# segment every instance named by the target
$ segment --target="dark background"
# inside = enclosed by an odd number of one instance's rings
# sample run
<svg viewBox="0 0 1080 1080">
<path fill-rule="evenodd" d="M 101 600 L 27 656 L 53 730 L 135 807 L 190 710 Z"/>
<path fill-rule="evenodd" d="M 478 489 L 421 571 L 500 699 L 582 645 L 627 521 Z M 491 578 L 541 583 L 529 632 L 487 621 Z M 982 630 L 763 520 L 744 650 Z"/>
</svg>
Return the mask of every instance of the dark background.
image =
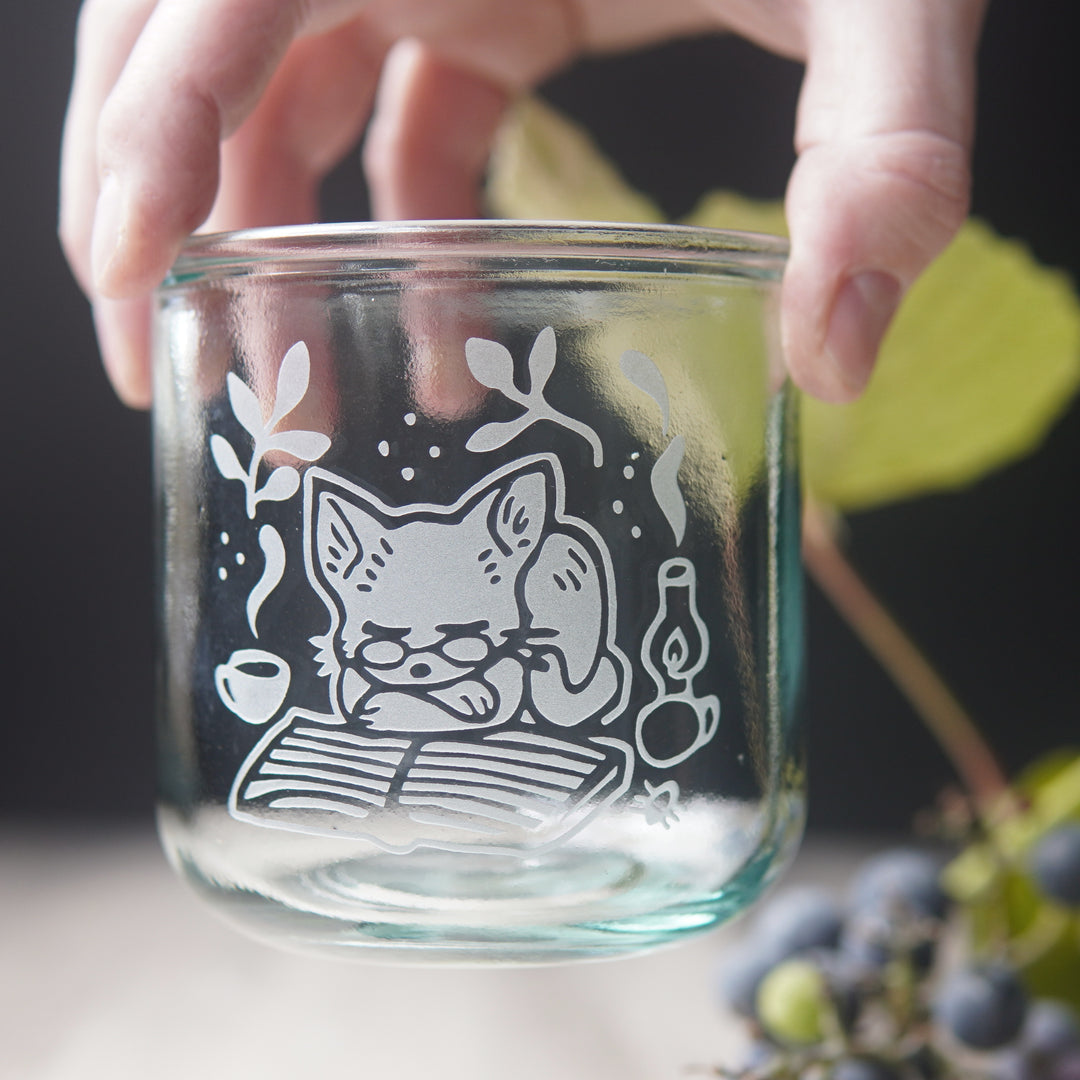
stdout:
<svg viewBox="0 0 1080 1080">
<path fill-rule="evenodd" d="M 55 237 L 57 147 L 70 76 L 76 0 L 4 5 L 0 17 L 0 75 L 4 150 L 0 405 L 0 636 L 0 663 L 7 706 L 0 734 L 0 813 L 12 818 L 149 818 L 153 796 L 151 729 L 152 627 L 148 421 L 116 402 L 99 367 L 88 308 L 65 268 Z M 1080 409 L 1074 405 L 1037 454 L 962 493 L 930 497 L 857 516 L 850 521 L 851 558 L 937 663 L 1012 770 L 1053 746 L 1080 740 Z M 762 197 L 780 197 L 793 157 L 790 134 L 801 69 L 732 38 L 710 38 L 582 64 L 544 88 L 551 99 L 589 125 L 633 182 L 656 197 L 672 215 L 684 214 L 707 188 L 723 185 Z M 1042 260 L 1080 274 L 1077 196 L 1078 84 L 1072 7 L 1053 0 L 999 0 L 991 5 L 982 51 L 974 210 L 1005 234 L 1024 238 Z M 855 829 L 902 829 L 951 777 L 950 769 L 907 706 L 816 591 L 810 588 L 808 610 L 813 826 Z M 356 160 L 344 164 L 327 186 L 325 218 L 357 218 L 367 214 Z"/>
</svg>

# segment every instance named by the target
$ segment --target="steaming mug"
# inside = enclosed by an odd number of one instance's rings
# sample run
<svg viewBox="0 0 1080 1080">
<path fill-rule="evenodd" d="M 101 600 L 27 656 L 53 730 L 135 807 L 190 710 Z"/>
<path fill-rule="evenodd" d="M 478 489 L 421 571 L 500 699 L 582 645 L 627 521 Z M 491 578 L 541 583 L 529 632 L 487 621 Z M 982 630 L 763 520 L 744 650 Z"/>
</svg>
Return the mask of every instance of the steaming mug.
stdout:
<svg viewBox="0 0 1080 1080">
<path fill-rule="evenodd" d="M 624 954 L 712 927 L 750 903 L 791 856 L 804 820 L 800 729 L 801 609 L 793 408 L 775 346 L 775 307 L 785 247 L 775 239 L 673 227 L 431 222 L 251 231 L 192 239 L 156 298 L 154 423 L 160 547 L 159 827 L 171 864 L 225 917 L 258 937 L 294 947 L 391 960 L 537 962 Z"/>
<path fill-rule="evenodd" d="M 227 662 L 216 666 L 214 675 L 216 691 L 223 704 L 243 720 L 253 724 L 265 723 L 277 713 L 287 693 L 291 675 L 287 663 L 279 657 L 260 649 L 242 649 L 232 653 Z"/>
</svg>

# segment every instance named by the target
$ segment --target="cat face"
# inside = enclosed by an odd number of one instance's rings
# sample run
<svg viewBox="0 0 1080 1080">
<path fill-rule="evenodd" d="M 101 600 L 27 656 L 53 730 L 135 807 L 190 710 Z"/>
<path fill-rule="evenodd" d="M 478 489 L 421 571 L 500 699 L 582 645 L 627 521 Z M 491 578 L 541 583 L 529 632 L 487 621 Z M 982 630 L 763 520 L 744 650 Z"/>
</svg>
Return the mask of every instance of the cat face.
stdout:
<svg viewBox="0 0 1080 1080">
<path fill-rule="evenodd" d="M 612 641 L 611 576 L 602 548 L 583 522 L 563 514 L 561 468 L 556 460 L 538 456 L 490 475 L 450 506 L 419 503 L 392 508 L 366 489 L 314 468 L 305 479 L 305 546 L 309 579 L 330 610 L 329 649 L 321 654 L 335 713 L 369 728 L 398 732 L 440 731 L 500 725 L 525 715 L 566 727 L 612 715 L 626 699 L 628 663 Z"/>
<path fill-rule="evenodd" d="M 537 464 L 474 489 L 455 506 L 417 505 L 393 508 L 362 489 L 320 476 L 312 485 L 309 502 L 309 564 L 334 617 L 335 684 L 338 704 L 345 714 L 380 724 L 391 719 L 381 715 L 393 706 L 395 724 L 426 728 L 502 723 L 519 705 L 523 675 L 520 669 L 526 619 L 517 585 L 524 567 L 536 556 L 548 517 L 550 471 Z"/>
</svg>

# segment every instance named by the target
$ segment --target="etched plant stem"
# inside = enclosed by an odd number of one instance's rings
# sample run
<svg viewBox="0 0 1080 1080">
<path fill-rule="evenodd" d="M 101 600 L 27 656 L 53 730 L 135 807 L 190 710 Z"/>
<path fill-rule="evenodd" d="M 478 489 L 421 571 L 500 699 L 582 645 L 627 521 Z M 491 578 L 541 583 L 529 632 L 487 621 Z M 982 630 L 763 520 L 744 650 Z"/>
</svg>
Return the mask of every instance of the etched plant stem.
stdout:
<svg viewBox="0 0 1080 1080">
<path fill-rule="evenodd" d="M 253 520 L 255 516 L 257 505 L 258 473 L 264 451 L 260 445 L 260 439 L 256 436 L 253 442 L 252 455 L 245 482 L 245 504 L 248 518 Z"/>
<path fill-rule="evenodd" d="M 984 817 L 996 816 L 1002 810 L 1002 798 L 1009 789 L 1005 774 L 971 718 L 931 664 L 850 564 L 840 549 L 823 510 L 809 501 L 804 512 L 802 552 L 808 573 L 907 698 L 950 761 Z"/>
<path fill-rule="evenodd" d="M 509 351 L 499 343 L 479 338 L 470 338 L 466 344 L 466 360 L 471 373 L 481 384 L 497 391 L 525 410 L 523 415 L 511 421 L 495 421 L 477 428 L 466 443 L 466 448 L 474 452 L 486 452 L 504 446 L 531 425 L 541 420 L 549 420 L 584 438 L 592 448 L 594 466 L 599 467 L 603 464 L 603 448 L 598 434 L 588 425 L 559 412 L 547 402 L 544 392 L 556 363 L 556 340 L 553 328 L 547 327 L 537 335 L 528 360 L 529 392 L 522 392 L 515 383 L 514 362 Z"/>
<path fill-rule="evenodd" d="M 599 437 L 590 426 L 552 408 L 544 399 L 540 398 L 531 408 L 537 419 L 548 419 L 581 436 L 590 446 L 593 452 L 593 458 L 594 466 L 599 467 L 603 461 L 603 448 Z"/>
</svg>

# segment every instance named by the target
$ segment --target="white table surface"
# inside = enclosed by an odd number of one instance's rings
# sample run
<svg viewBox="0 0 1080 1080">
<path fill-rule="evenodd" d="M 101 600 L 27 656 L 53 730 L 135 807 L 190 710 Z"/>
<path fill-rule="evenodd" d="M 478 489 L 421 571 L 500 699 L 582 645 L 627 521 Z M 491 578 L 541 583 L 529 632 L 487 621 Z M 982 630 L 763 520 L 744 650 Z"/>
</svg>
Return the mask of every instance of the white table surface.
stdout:
<svg viewBox="0 0 1080 1080">
<path fill-rule="evenodd" d="M 168 869 L 150 828 L 104 831 L 0 825 L 0 1080 L 298 1080 L 310 1077 L 446 1080 L 677 1080 L 690 1064 L 737 1062 L 744 1039 L 740 1027 L 717 1006 L 711 985 L 720 958 L 742 930 L 737 924 L 676 947 L 629 959 L 561 967 L 490 970 L 398 968 L 293 955 L 248 940 L 217 920 Z M 811 842 L 786 880 L 830 883 L 840 890 L 863 846 Z"/>
</svg>

